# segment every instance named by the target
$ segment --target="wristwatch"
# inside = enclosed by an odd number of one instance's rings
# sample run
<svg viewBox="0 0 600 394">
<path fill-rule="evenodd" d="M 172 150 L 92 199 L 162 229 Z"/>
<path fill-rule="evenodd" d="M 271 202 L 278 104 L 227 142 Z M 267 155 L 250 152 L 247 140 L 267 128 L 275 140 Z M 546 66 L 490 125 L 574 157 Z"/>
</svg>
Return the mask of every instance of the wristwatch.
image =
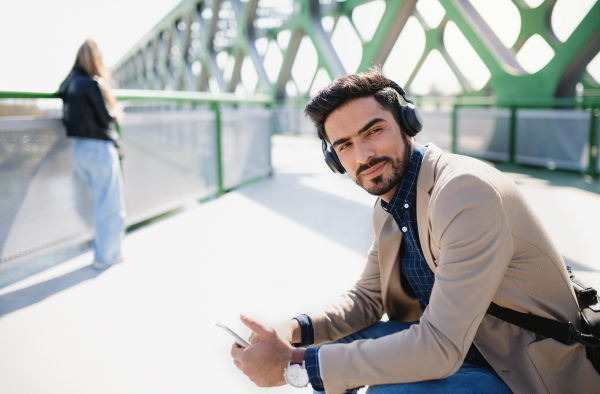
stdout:
<svg viewBox="0 0 600 394">
<path fill-rule="evenodd" d="M 297 348 L 293 351 L 291 359 L 288 364 L 284 371 L 284 376 L 287 383 L 293 386 L 298 388 L 302 388 L 307 386 L 309 382 L 308 374 L 305 366 L 305 362 L 304 358 L 305 356 L 306 348 Z"/>
</svg>

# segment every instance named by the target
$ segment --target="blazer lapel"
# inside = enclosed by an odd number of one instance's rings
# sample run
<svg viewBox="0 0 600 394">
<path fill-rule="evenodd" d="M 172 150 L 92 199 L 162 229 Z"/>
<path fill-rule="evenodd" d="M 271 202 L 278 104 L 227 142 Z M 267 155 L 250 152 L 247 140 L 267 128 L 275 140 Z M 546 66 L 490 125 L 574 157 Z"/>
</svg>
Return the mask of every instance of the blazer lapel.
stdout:
<svg viewBox="0 0 600 394">
<path fill-rule="evenodd" d="M 416 197 L 417 209 L 417 224 L 420 243 L 425 258 L 432 271 L 435 272 L 436 266 L 430 248 L 430 238 L 428 221 L 429 215 L 429 207 L 431 196 L 430 194 L 435 182 L 435 169 L 442 152 L 438 147 L 433 144 L 427 144 L 427 150 L 423 158 L 419 172 L 417 182 L 417 193 Z"/>
<path fill-rule="evenodd" d="M 380 199 L 377 199 L 374 216 L 374 221 L 376 232 L 376 239 L 378 239 L 378 248 L 380 268 L 380 272 L 383 288 L 387 288 L 389 284 L 390 278 L 396 278 L 396 272 L 399 268 L 397 262 L 399 258 L 399 254 L 402 238 L 402 234 L 394 220 L 392 215 L 385 211 L 381 206 Z"/>
</svg>

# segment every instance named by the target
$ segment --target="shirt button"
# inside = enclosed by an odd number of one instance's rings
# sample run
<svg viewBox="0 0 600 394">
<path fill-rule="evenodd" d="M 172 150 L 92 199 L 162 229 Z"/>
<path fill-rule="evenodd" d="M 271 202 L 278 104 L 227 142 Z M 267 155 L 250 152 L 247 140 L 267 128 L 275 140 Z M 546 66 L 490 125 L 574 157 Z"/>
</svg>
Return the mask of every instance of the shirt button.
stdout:
<svg viewBox="0 0 600 394">
<path fill-rule="evenodd" d="M 405 208 L 409 208 L 409 204 L 405 204 L 404 207 Z"/>
<path fill-rule="evenodd" d="M 402 227 L 402 232 L 407 232 L 407 227 Z"/>
</svg>

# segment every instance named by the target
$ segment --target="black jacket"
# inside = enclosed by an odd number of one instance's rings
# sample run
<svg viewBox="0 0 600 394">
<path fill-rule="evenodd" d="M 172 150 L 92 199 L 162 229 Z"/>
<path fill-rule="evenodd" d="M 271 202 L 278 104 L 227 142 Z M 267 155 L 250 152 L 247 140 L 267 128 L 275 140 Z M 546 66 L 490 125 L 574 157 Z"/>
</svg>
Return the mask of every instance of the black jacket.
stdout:
<svg viewBox="0 0 600 394">
<path fill-rule="evenodd" d="M 114 127 L 114 117 L 109 111 L 107 107 L 102 87 L 98 80 L 88 76 L 81 67 L 76 66 L 60 87 L 59 96 L 63 101 L 63 119 L 67 132 L 68 136 L 82 137 L 114 141 L 116 145 L 118 139 L 118 135 Z"/>
</svg>

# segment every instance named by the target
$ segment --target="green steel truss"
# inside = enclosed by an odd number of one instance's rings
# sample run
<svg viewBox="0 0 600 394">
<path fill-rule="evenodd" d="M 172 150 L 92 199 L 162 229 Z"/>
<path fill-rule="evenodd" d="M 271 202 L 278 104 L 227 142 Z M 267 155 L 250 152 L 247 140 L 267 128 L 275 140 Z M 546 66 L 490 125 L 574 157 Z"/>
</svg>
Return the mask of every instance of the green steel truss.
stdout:
<svg viewBox="0 0 600 394">
<path fill-rule="evenodd" d="M 585 69 L 600 51 L 600 2 L 596 2 L 567 39 L 562 43 L 555 35 L 550 22 L 557 0 L 546 0 L 534 8 L 528 7 L 524 0 L 511 0 L 519 15 L 521 24 L 518 36 L 511 48 L 505 46 L 491 27 L 468 0 L 440 0 L 435 5 L 444 11 L 441 21 L 436 27 L 429 27 L 419 9 L 418 0 L 223 0 L 184 0 L 138 42 L 112 69 L 114 78 L 119 88 L 210 92 L 215 93 L 238 92 L 268 94 L 276 100 L 291 99 L 304 100 L 310 92 L 323 86 L 323 74 L 330 80 L 365 69 L 374 64 L 385 64 L 409 20 L 418 21 L 425 35 L 425 46 L 421 56 L 404 84 L 408 92 L 431 51 L 437 50 L 461 86 L 460 97 L 490 96 L 499 104 L 520 101 L 574 97 L 579 83 L 579 95 L 589 96 L 598 95 L 600 85 Z M 469 74 L 461 70 L 449 52 L 445 31 L 450 22 L 457 27 L 489 72 L 490 77 L 483 87 L 473 89 Z M 529 73 L 517 62 L 517 54 L 529 38 L 539 34 L 554 52 L 554 56 L 538 71 Z M 354 69 L 346 69 L 341 59 L 347 50 L 331 39 L 342 19 L 349 21 L 362 47 L 362 54 Z M 370 2 L 386 9 L 378 20 L 373 20 L 373 34 L 368 37 L 361 35 L 354 20 Z M 293 74 L 295 64 L 306 60 L 299 50 L 302 45 L 308 45 L 316 55 L 316 64 L 303 66 L 310 77 L 305 81 L 299 81 Z M 439 0 L 428 0 L 429 6 Z"/>
</svg>

